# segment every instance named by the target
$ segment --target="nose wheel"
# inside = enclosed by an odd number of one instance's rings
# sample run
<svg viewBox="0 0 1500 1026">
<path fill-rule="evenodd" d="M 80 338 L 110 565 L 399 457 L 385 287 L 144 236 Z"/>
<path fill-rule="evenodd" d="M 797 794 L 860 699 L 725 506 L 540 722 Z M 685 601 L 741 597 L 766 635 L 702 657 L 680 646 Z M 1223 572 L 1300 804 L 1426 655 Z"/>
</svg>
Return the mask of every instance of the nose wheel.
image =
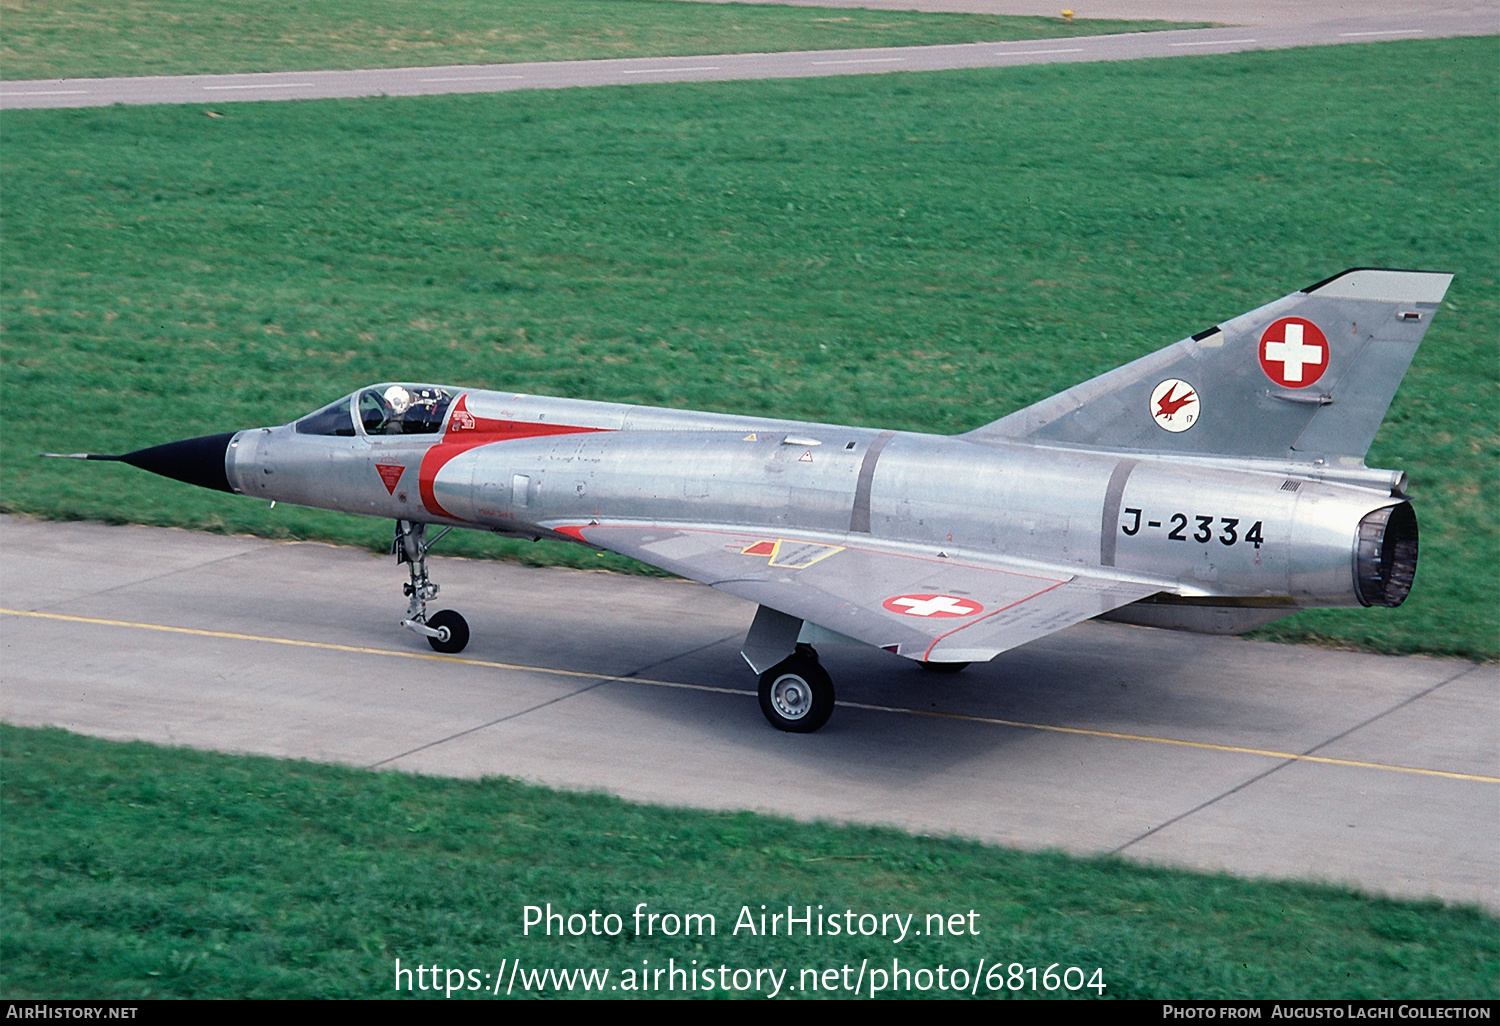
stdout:
<svg viewBox="0 0 1500 1026">
<path fill-rule="evenodd" d="M 428 641 L 432 648 L 441 653 L 456 654 L 465 648 L 469 639 L 469 629 L 465 619 L 454 610 L 442 610 L 429 617 L 425 626 L 437 633 L 428 636 Z"/>
<path fill-rule="evenodd" d="M 456 654 L 466 647 L 470 634 L 467 621 L 454 610 L 442 610 L 427 616 L 427 603 L 437 596 L 441 588 L 430 580 L 427 567 L 427 552 L 452 528 L 445 528 L 429 541 L 426 536 L 426 524 L 397 520 L 392 550 L 399 563 L 407 563 L 410 573 L 410 581 L 402 587 L 409 600 L 407 614 L 400 625 L 426 637 L 433 650 L 447 654 Z"/>
<path fill-rule="evenodd" d="M 815 731 L 825 724 L 831 715 L 835 699 L 832 679 L 819 663 L 815 651 L 808 645 L 799 645 L 796 652 L 761 675 L 759 682 L 759 700 L 764 715 L 773 726 L 786 732 L 807 733 Z"/>
</svg>

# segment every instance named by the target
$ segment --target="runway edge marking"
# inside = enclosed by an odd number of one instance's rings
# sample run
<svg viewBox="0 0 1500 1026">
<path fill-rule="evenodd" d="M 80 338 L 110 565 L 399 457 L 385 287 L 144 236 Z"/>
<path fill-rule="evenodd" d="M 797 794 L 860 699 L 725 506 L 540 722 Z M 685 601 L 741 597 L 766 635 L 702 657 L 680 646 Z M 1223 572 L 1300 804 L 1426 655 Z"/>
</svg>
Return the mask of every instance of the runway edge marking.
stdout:
<svg viewBox="0 0 1500 1026">
<path fill-rule="evenodd" d="M 454 663 L 472 666 L 683 689 L 753 698 L 750 691 L 638 677 L 629 677 L 425 653 L 394 650 L 129 621 L 13 609 L 0 607 L 0 615 L 106 626 L 371 655 Z M 938 712 L 839 700 L 838 706 L 875 712 L 919 716 L 1013 728 L 1166 745 L 1292 761 L 1411 774 L 1500 785 L 1500 777 L 1343 759 L 1095 729 L 1018 721 L 967 714 Z"/>
</svg>

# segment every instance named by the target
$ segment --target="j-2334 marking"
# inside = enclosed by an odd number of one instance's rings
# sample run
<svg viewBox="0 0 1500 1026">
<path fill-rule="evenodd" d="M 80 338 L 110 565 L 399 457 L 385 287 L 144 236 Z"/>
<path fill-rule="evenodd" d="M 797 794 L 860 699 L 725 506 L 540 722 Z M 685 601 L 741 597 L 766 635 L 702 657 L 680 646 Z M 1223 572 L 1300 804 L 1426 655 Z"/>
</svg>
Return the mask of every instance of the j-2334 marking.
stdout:
<svg viewBox="0 0 1500 1026">
<path fill-rule="evenodd" d="M 1186 513 L 1174 512 L 1168 519 L 1168 540 L 1185 542 L 1190 540 L 1205 544 L 1217 539 L 1222 545 L 1231 546 L 1244 542 L 1250 543 L 1258 550 L 1264 542 L 1263 533 L 1263 521 L 1258 520 L 1242 534 L 1240 526 L 1246 518 L 1222 517 L 1195 514 L 1190 518 Z M 1148 530 L 1164 529 L 1162 520 L 1148 520 L 1142 523 L 1143 509 L 1131 507 L 1123 511 L 1131 520 L 1121 524 L 1121 532 L 1130 538 L 1139 534 L 1143 526 Z M 1197 521 L 1191 536 L 1187 533 L 1191 521 Z"/>
</svg>

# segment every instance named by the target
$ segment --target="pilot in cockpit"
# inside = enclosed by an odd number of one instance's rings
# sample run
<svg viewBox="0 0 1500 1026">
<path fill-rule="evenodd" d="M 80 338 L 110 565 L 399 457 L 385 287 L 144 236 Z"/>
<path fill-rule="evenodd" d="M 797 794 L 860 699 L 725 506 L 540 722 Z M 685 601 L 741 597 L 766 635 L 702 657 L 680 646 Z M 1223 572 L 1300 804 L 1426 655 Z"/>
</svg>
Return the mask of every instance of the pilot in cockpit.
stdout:
<svg viewBox="0 0 1500 1026">
<path fill-rule="evenodd" d="M 383 387 L 371 387 L 336 402 L 297 421 L 297 433 L 308 434 L 353 436 L 355 432 L 350 420 L 351 399 L 356 403 L 356 416 L 367 435 L 433 434 L 441 431 L 453 395 L 445 389 L 429 386 L 406 386 L 395 384 Z"/>
<path fill-rule="evenodd" d="M 412 394 L 401 385 L 392 385 L 386 389 L 382 397 L 387 415 L 383 430 L 384 434 L 395 434 L 404 433 L 404 419 L 412 404 Z"/>
</svg>

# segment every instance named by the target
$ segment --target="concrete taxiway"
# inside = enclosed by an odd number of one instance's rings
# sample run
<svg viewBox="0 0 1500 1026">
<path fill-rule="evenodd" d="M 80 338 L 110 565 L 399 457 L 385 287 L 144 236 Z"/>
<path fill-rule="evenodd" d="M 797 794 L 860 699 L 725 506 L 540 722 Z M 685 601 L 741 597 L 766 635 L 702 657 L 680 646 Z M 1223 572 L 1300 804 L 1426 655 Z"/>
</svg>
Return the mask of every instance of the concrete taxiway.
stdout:
<svg viewBox="0 0 1500 1026">
<path fill-rule="evenodd" d="M 988 0 L 686 0 L 692 2 L 785 4 L 790 6 L 854 8 L 1058 17 L 1063 9 L 1072 10 L 1077 19 L 1154 20 L 1172 22 L 1208 22 L 1239 26 L 1314 24 L 1356 18 L 1387 21 L 1465 17 L 1485 17 L 1500 31 L 1500 5 L 1493 0 L 1318 0 L 1194 0 Z"/>
<path fill-rule="evenodd" d="M 1324 9 L 1313 18 L 1313 4 L 1284 0 L 1259 13 L 1248 26 L 1235 17 L 1230 27 L 974 44 L 841 50 L 334 71 L 303 71 L 256 74 L 11 81 L 0 84 L 0 110 L 126 104 L 171 104 L 387 96 L 411 96 L 674 82 L 793 78 L 1173 57 L 1414 38 L 1489 35 L 1500 31 L 1500 9 L 1493 2 L 1422 5 L 1390 0 L 1366 8 Z M 1147 2 L 1130 15 L 1120 14 L 1118 2 L 1081 15 L 1189 20 L 1218 12 L 1226 5 L 1199 0 L 1196 6 Z M 938 0 L 889 0 L 889 6 L 1019 13 L 1030 6 L 1001 0 L 946 0 L 949 6 L 928 6 Z"/>
<path fill-rule="evenodd" d="M 634 800 L 898 827 L 1034 849 L 1052 848 L 1247 875 L 1343 882 L 1376 893 L 1471 902 L 1500 911 L 1500 668 L 1446 660 L 1384 657 L 1087 623 L 949 677 L 868 648 L 824 648 L 841 700 L 828 727 L 809 737 L 778 733 L 760 717 L 752 676 L 736 653 L 754 608 L 703 586 L 677 581 L 435 558 L 442 602 L 466 614 L 475 636 L 461 657 L 442 657 L 398 626 L 405 574 L 388 558 L 326 545 L 0 516 L 0 545 L 25 557 L 24 578 L 12 562 L 0 619 L 0 718 L 21 725 L 54 725 L 92 735 L 464 777 L 501 774 L 565 788 L 600 788 Z"/>
</svg>

